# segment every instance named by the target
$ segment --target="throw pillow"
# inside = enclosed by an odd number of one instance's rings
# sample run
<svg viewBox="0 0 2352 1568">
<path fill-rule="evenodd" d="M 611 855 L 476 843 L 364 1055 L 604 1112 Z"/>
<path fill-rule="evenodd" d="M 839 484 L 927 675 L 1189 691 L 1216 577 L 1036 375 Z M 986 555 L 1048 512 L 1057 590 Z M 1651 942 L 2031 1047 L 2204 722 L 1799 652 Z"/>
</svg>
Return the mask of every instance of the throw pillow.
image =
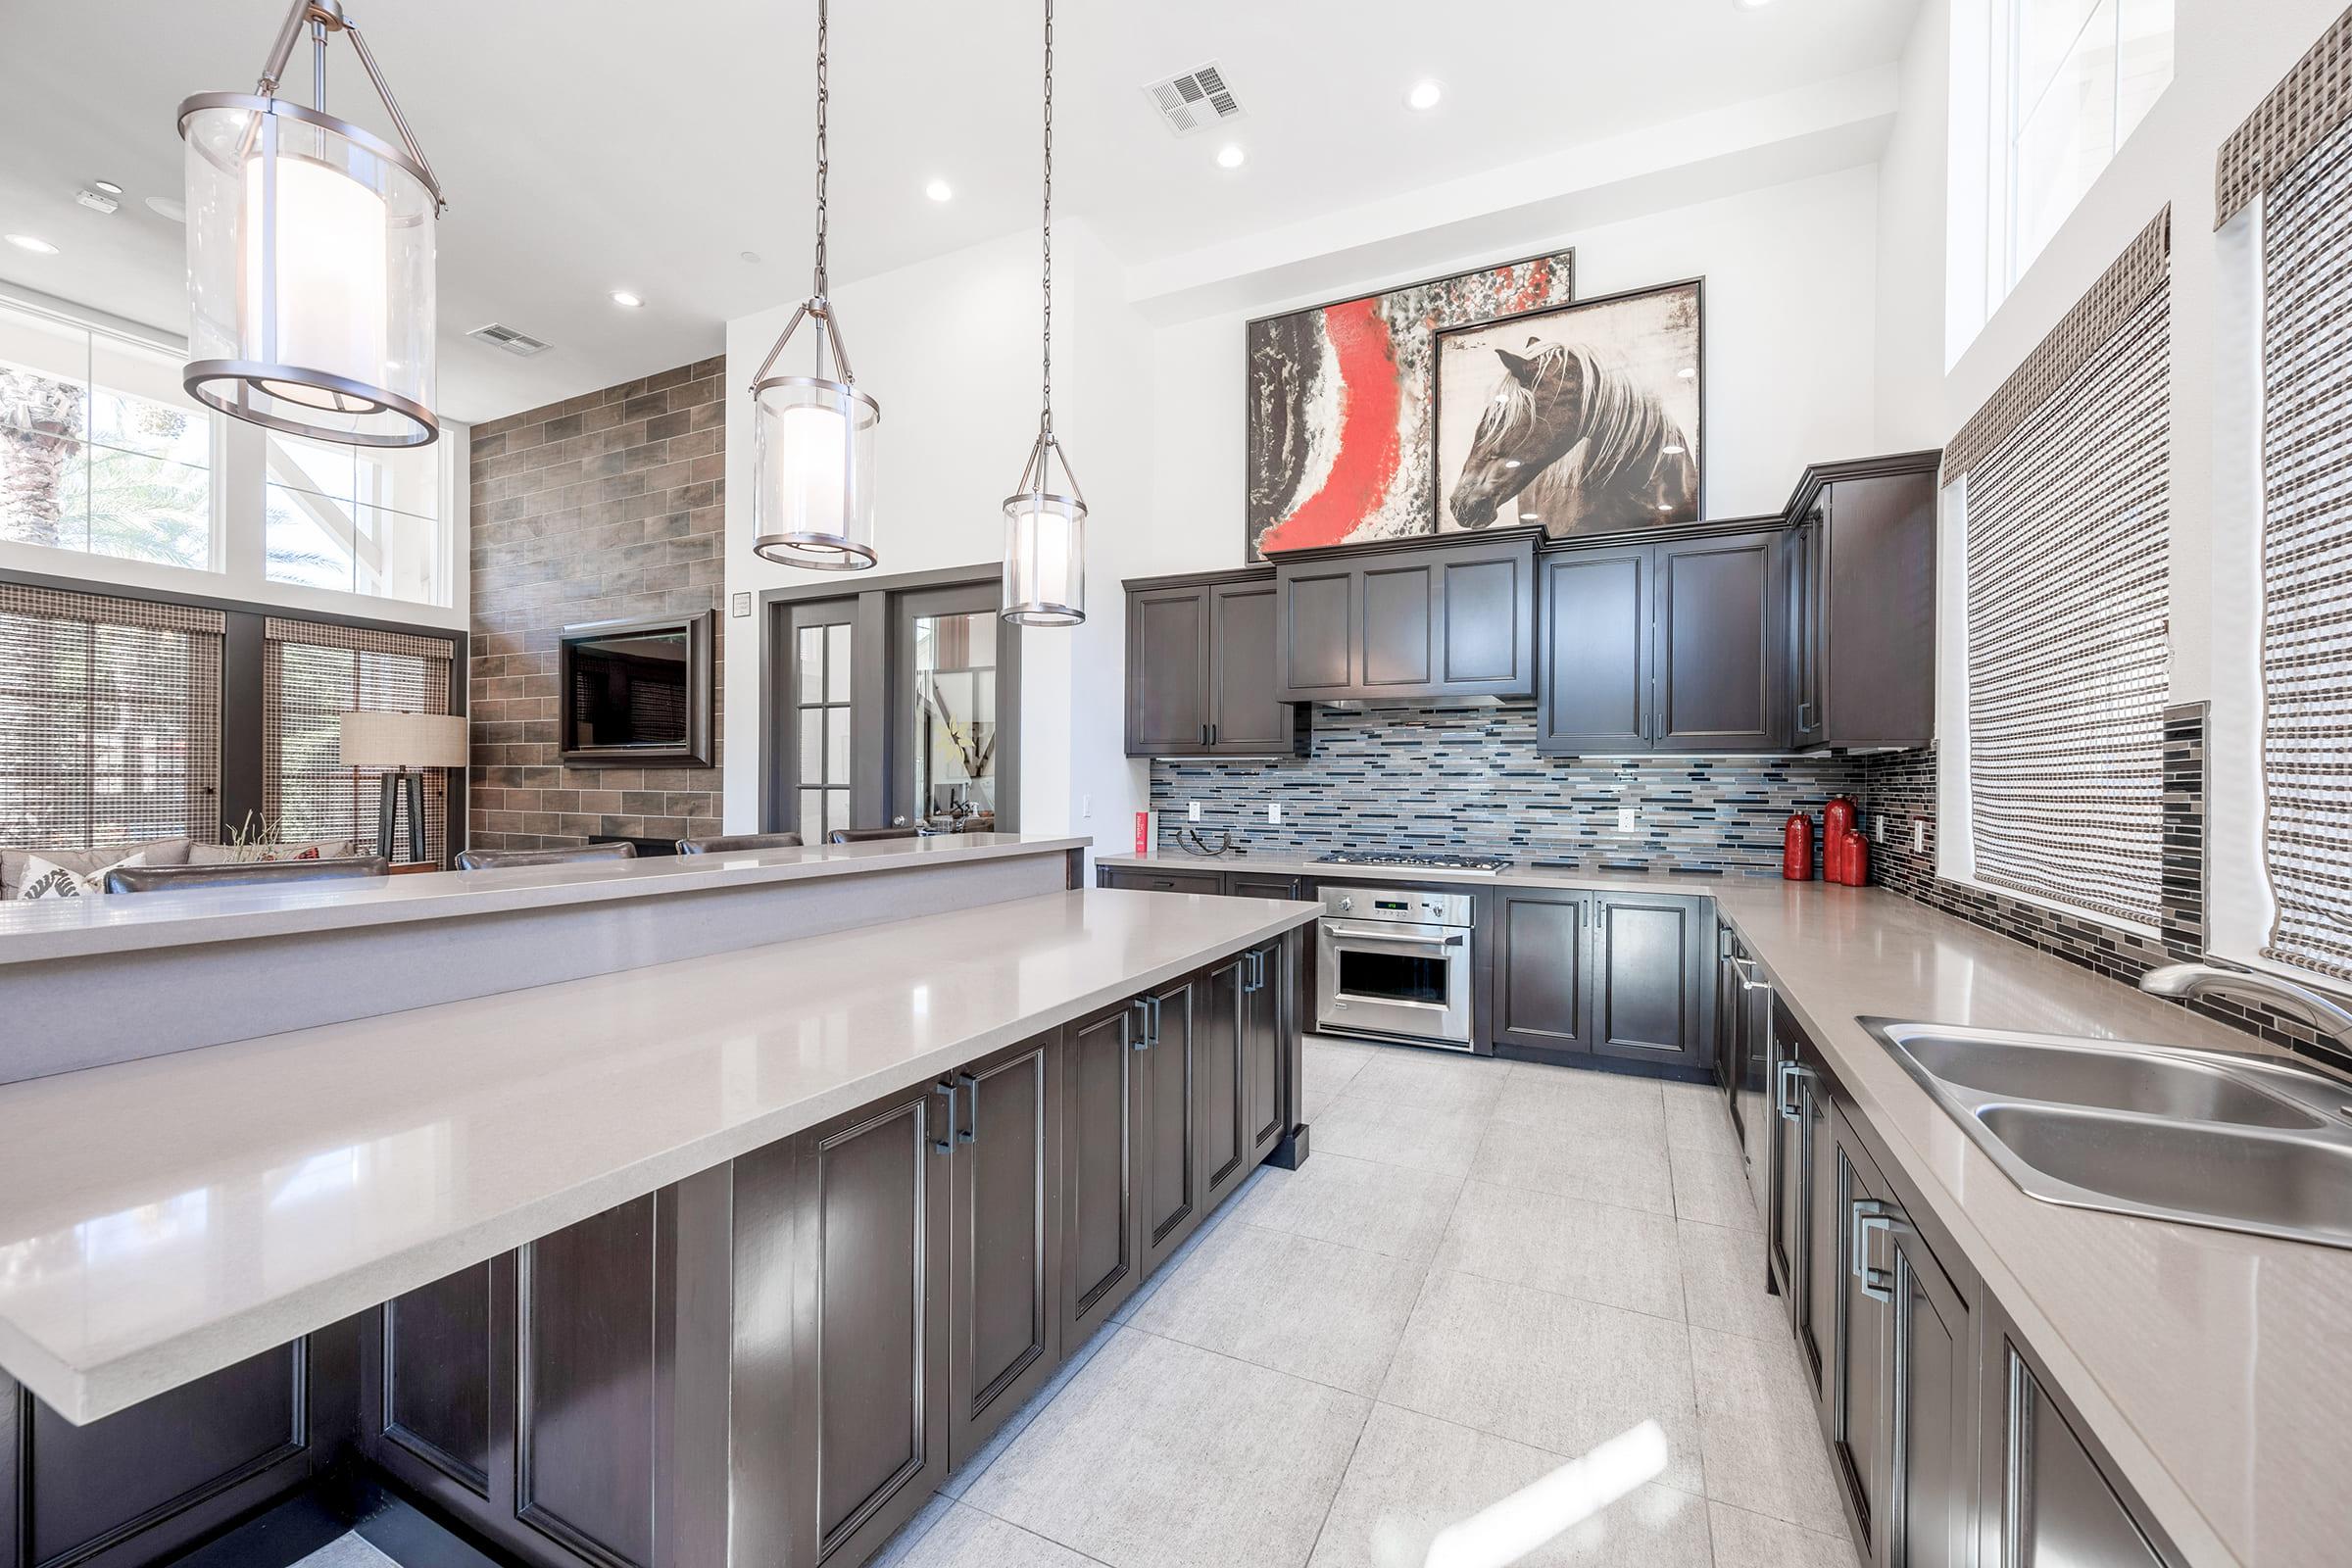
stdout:
<svg viewBox="0 0 2352 1568">
<path fill-rule="evenodd" d="M 68 866 L 59 865 L 37 856 L 28 856 L 25 877 L 17 896 L 19 902 L 64 899 L 103 895 L 105 874 L 119 866 L 138 866 L 146 863 L 143 854 L 136 853 L 85 874 Z"/>
<path fill-rule="evenodd" d="M 85 879 L 131 854 L 142 855 L 141 864 L 153 867 L 189 864 L 191 842 L 185 835 L 168 838 L 115 843 L 86 849 L 62 847 L 0 848 L 0 900 L 13 900 L 29 878 L 27 871 L 30 861 L 37 858 L 53 868 L 63 867 Z"/>
</svg>

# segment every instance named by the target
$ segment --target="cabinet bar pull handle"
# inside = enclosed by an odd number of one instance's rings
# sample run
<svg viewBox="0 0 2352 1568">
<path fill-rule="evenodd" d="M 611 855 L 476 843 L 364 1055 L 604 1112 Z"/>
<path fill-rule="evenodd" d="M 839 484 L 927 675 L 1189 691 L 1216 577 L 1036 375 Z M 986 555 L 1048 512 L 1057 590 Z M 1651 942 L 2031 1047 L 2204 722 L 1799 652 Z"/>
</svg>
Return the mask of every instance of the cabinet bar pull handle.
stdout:
<svg viewBox="0 0 2352 1568">
<path fill-rule="evenodd" d="M 1161 998 L 1155 994 L 1147 998 L 1150 1041 L 1154 1049 L 1160 1042 L 1160 1025 Z"/>
<path fill-rule="evenodd" d="M 951 1152 L 954 1147 L 950 1135 L 955 1127 L 956 1087 L 953 1080 L 936 1084 L 932 1093 L 946 1097 L 945 1120 L 943 1124 L 943 1135 L 932 1140 L 932 1148 L 939 1152 Z"/>
<path fill-rule="evenodd" d="M 1762 990 L 1768 992 L 1772 990 L 1770 982 L 1757 979 L 1755 975 L 1752 960 L 1739 956 L 1734 956 L 1731 961 L 1739 974 L 1743 990 Z"/>
<path fill-rule="evenodd" d="M 1149 999 L 1140 997 L 1132 1001 L 1131 1005 L 1139 1014 L 1136 1031 L 1130 1042 L 1132 1051 L 1141 1052 L 1149 1050 L 1151 1045 Z"/>
<path fill-rule="evenodd" d="M 1876 1268 L 1867 1260 L 1871 1235 L 1878 1230 L 1891 1231 L 1900 1219 L 1900 1210 L 1892 1203 L 1878 1200 L 1855 1200 L 1852 1203 L 1851 1256 L 1849 1266 L 1864 1295 L 1878 1301 L 1888 1302 L 1892 1300 L 1893 1270 Z"/>
<path fill-rule="evenodd" d="M 1811 1070 L 1794 1061 L 1785 1061 L 1778 1066 L 1775 1102 L 1776 1109 L 1783 1118 L 1791 1121 L 1801 1121 L 1802 1111 L 1796 1101 L 1796 1091 L 1798 1084 L 1811 1078 Z"/>
<path fill-rule="evenodd" d="M 965 1126 L 957 1134 L 958 1142 L 977 1143 L 977 1096 L 978 1081 L 975 1075 L 965 1072 L 958 1074 L 958 1080 L 965 1090 Z"/>
<path fill-rule="evenodd" d="M 1798 704 L 1796 725 L 1799 731 L 1810 729 L 1812 726 L 1808 716 L 1815 705 L 1810 702 Z"/>
</svg>

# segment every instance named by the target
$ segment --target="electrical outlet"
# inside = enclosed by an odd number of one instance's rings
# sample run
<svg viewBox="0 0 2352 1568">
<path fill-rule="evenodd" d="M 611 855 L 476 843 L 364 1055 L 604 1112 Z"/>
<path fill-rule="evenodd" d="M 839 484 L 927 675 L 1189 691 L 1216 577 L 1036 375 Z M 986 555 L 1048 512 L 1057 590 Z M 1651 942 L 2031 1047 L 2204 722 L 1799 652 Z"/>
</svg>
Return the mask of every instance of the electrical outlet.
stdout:
<svg viewBox="0 0 2352 1568">
<path fill-rule="evenodd" d="M 1621 832 L 1634 832 L 1637 827 L 1637 812 L 1634 807 L 1619 807 L 1617 813 L 1617 829 Z"/>
<path fill-rule="evenodd" d="M 1202 818 L 1200 804 L 1197 801 L 1188 803 L 1188 819 L 1193 822 L 1200 822 Z"/>
<path fill-rule="evenodd" d="M 1082 794 L 1081 803 L 1081 819 L 1091 818 L 1091 794 Z"/>
<path fill-rule="evenodd" d="M 1878 812 L 1875 817 L 1875 828 L 1874 837 L 1877 842 L 1882 844 L 1886 842 L 1886 814 Z"/>
<path fill-rule="evenodd" d="M 1912 825 L 1912 848 L 1914 853 L 1925 853 L 1926 825 L 1924 819 L 1915 818 Z"/>
<path fill-rule="evenodd" d="M 1267 808 L 1267 821 L 1273 825 L 1280 825 L 1283 819 L 1282 812 L 1282 806 L 1278 803 L 1269 803 Z"/>
</svg>

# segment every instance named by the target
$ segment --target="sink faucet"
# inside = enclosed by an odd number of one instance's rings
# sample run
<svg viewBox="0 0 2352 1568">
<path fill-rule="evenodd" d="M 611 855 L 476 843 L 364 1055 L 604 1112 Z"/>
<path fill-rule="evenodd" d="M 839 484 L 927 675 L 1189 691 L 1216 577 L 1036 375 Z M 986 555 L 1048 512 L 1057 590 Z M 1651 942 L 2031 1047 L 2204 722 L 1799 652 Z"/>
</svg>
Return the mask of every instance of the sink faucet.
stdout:
<svg viewBox="0 0 2352 1568">
<path fill-rule="evenodd" d="M 2318 991 L 2286 979 L 2214 961 L 2164 965 L 2141 975 L 2138 988 L 2153 995 L 2190 1001 L 2209 995 L 2231 995 L 2256 1000 L 2311 1025 L 2341 1049 L 2352 1050 L 2352 1012 Z"/>
</svg>

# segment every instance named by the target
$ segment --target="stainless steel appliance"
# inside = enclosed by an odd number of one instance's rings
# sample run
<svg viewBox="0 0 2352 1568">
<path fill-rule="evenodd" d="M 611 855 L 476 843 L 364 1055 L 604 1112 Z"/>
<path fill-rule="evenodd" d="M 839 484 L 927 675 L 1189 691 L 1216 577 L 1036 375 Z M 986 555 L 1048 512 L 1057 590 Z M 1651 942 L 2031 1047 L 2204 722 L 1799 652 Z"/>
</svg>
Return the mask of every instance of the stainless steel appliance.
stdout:
<svg viewBox="0 0 2352 1568">
<path fill-rule="evenodd" d="M 1391 868 L 1423 869 L 1491 874 L 1506 869 L 1513 863 L 1509 858 L 1485 855 L 1443 852 L 1389 852 L 1341 850 L 1319 857 L 1318 864 L 1358 865 Z"/>
<path fill-rule="evenodd" d="M 1474 905 L 1471 895 L 1420 892 L 1404 889 L 1326 887 L 1321 893 L 1325 911 L 1318 928 L 1317 1025 L 1320 1030 L 1471 1051 Z"/>
</svg>

